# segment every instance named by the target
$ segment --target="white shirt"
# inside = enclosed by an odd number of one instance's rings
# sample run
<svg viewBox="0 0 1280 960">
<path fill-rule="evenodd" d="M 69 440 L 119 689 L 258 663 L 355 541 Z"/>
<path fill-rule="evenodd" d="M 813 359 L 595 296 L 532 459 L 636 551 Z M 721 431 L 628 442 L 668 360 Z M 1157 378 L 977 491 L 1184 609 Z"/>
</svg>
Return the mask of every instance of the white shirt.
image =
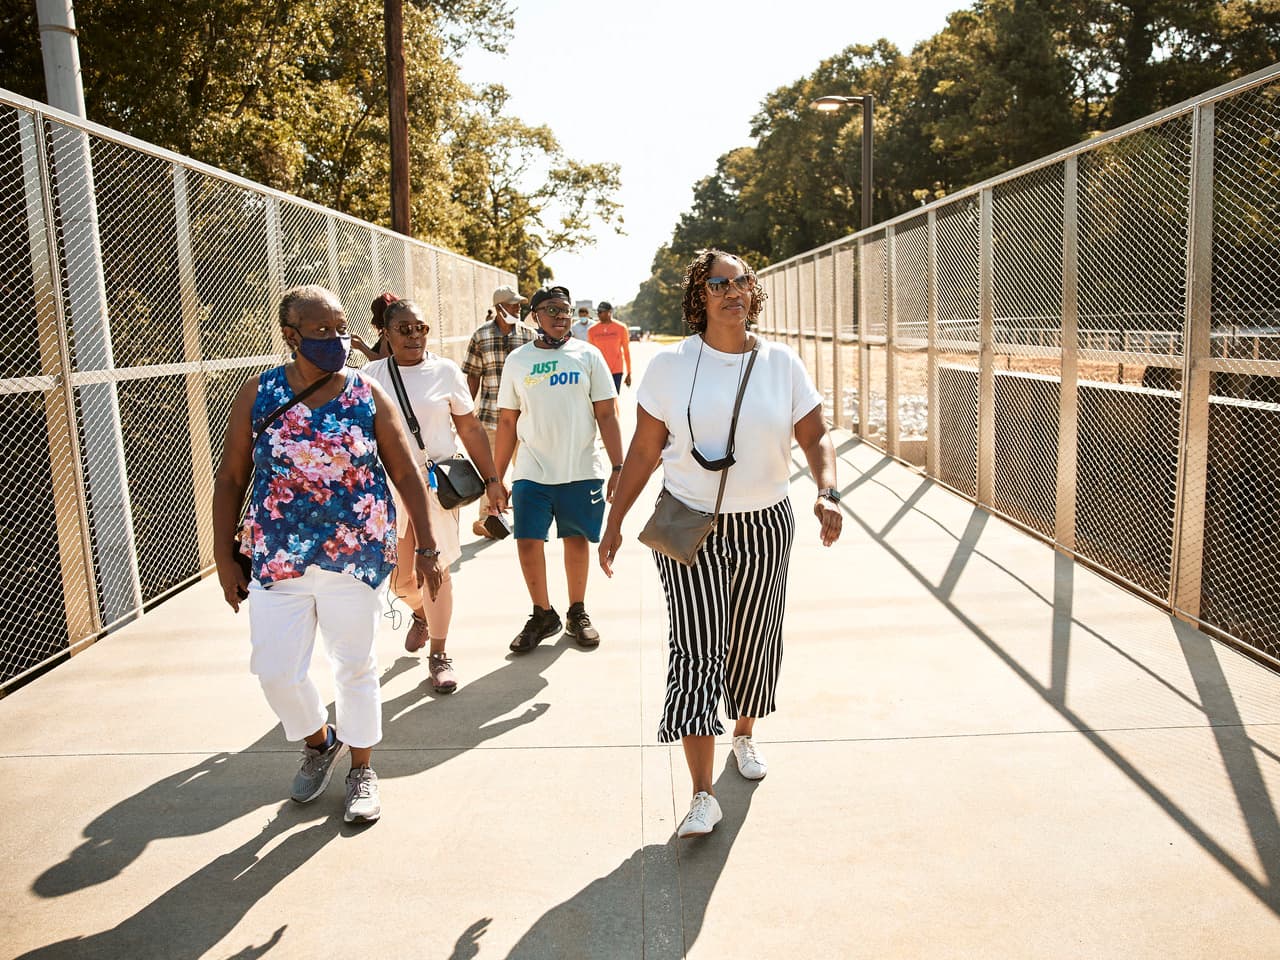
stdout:
<svg viewBox="0 0 1280 960">
<path fill-rule="evenodd" d="M 590 327 L 594 326 L 595 322 L 590 317 L 583 318 L 579 317 L 571 324 L 570 331 L 574 338 L 585 341 L 587 340 L 587 333 Z"/>
<path fill-rule="evenodd" d="M 692 336 L 658 353 L 649 364 L 637 391 L 637 402 L 649 414 L 665 424 L 669 435 L 662 452 L 665 487 L 683 503 L 708 513 L 714 509 L 721 473 L 705 470 L 692 456 L 689 419 L 702 457 L 713 461 L 725 456 L 734 403 L 750 354 L 726 354 L 705 345 L 700 336 Z M 821 396 L 793 348 L 757 337 L 759 352 L 744 394 L 735 437 L 735 464 L 729 467 L 721 512 L 750 512 L 771 506 L 786 498 L 793 468 L 790 455 L 794 425 L 821 403 Z"/>
<path fill-rule="evenodd" d="M 421 363 L 413 366 L 400 365 L 399 370 L 426 448 L 423 460 L 437 461 L 454 456 L 458 451 L 452 416 L 469 414 L 475 409 L 466 380 L 457 364 L 452 360 L 428 354 Z M 409 429 L 407 419 L 397 399 L 388 364 L 388 359 L 384 358 L 366 365 L 361 372 L 382 385 L 399 412 L 412 449 L 417 449 L 417 443 Z"/>
<path fill-rule="evenodd" d="M 593 345 L 571 338 L 558 349 L 540 349 L 535 340 L 510 353 L 503 368 L 498 397 L 498 409 L 518 409 L 517 434 L 520 444 L 512 475 L 514 480 L 529 480 L 548 485 L 600 478 L 605 474 L 597 453 L 594 402 L 616 397 L 612 376 L 602 355 Z"/>
</svg>

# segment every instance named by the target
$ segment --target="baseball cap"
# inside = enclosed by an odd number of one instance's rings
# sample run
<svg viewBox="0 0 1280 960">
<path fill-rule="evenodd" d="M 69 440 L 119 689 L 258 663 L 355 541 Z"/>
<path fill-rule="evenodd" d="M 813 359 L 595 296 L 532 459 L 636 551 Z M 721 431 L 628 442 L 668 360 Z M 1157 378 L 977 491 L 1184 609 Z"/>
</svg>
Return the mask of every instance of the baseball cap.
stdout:
<svg viewBox="0 0 1280 960">
<path fill-rule="evenodd" d="M 602 311 L 612 311 L 613 309 L 612 305 L 607 301 L 603 301 L 598 304 L 597 308 L 597 312 Z"/>
<path fill-rule="evenodd" d="M 541 288 L 534 293 L 530 301 L 530 306 L 531 310 L 536 310 L 542 302 L 552 299 L 562 299 L 572 303 L 572 298 L 567 288 L 563 286 L 555 286 L 548 288 Z"/>
<path fill-rule="evenodd" d="M 523 303 L 527 302 L 527 298 L 520 296 L 516 290 L 510 286 L 501 286 L 494 291 L 492 301 L 493 305 L 516 303 Z"/>
</svg>

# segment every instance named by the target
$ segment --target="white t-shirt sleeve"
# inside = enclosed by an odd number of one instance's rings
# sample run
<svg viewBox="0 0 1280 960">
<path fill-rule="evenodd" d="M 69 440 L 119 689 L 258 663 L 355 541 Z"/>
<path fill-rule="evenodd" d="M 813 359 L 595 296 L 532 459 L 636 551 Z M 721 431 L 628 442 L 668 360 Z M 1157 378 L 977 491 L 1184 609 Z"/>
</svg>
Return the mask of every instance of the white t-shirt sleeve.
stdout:
<svg viewBox="0 0 1280 960">
<path fill-rule="evenodd" d="M 448 400 L 451 415 L 460 416 L 475 412 L 475 405 L 463 372 L 454 362 L 445 360 L 450 375 Z"/>
<path fill-rule="evenodd" d="M 792 402 L 792 424 L 797 423 L 822 402 L 822 395 L 817 389 L 797 352 L 789 346 L 785 348 L 791 362 Z"/>
<path fill-rule="evenodd" d="M 590 398 L 593 403 L 603 400 L 612 399 L 618 395 L 614 386 L 612 374 L 602 353 L 593 345 L 588 345 L 589 349 L 584 354 L 591 367 L 591 389 Z"/>
<path fill-rule="evenodd" d="M 522 406 L 515 385 L 516 378 L 523 374 L 515 368 L 524 366 L 518 361 L 513 363 L 519 350 L 512 352 L 503 367 L 499 387 L 497 406 L 501 409 L 511 409 L 520 410 Z"/>
<path fill-rule="evenodd" d="M 674 357 L 671 353 L 664 351 L 655 355 L 647 366 L 637 389 L 636 397 L 637 403 L 651 416 L 664 423 L 668 423 L 668 413 L 665 402 L 672 394 L 669 369 Z"/>
</svg>

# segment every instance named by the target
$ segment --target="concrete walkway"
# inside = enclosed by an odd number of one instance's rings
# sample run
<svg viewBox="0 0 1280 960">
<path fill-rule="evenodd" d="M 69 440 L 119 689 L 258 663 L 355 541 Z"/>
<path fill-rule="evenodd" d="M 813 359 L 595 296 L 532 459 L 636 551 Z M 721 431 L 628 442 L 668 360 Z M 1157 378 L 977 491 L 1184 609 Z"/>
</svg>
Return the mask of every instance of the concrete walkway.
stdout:
<svg viewBox="0 0 1280 960">
<path fill-rule="evenodd" d="M 344 827 L 340 782 L 307 807 L 284 799 L 297 760 L 247 671 L 247 617 L 232 615 L 208 579 L 0 703 L 0 769 L 12 805 L 0 828 L 0 955 L 50 957 L 706 958 L 951 957 L 1280 958 L 1280 677 L 1187 627 L 844 434 L 838 437 L 847 510 L 845 538 L 824 550 L 804 510 L 793 561 L 780 711 L 756 727 L 771 773 L 757 785 L 740 779 L 723 744 L 717 786 L 726 819 L 708 839 L 676 842 L 672 831 L 688 804 L 689 780 L 680 751 L 654 743 L 664 681 L 666 623 L 661 589 L 647 551 L 629 541 L 612 582 L 593 574 L 588 604 L 604 640 L 594 653 L 552 640 L 522 659 L 506 653 L 529 608 L 511 542 L 467 546 L 450 645 L 464 684 L 454 697 L 435 697 L 388 620 L 380 635 L 386 738 L 375 754 L 385 818 L 367 829 Z M 814 491 L 798 457 L 793 499 L 803 509 Z M 557 547 L 551 547 L 553 598 L 564 608 Z M 633 536 L 647 513 L 647 494 L 628 521 Z"/>
</svg>

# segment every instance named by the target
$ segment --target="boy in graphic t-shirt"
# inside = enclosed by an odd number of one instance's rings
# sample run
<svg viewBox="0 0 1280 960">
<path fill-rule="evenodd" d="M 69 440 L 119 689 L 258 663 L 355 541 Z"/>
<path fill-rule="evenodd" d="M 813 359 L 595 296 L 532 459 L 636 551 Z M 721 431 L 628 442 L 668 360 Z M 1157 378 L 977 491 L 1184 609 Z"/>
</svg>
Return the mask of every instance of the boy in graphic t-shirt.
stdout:
<svg viewBox="0 0 1280 960">
<path fill-rule="evenodd" d="M 554 517 L 558 537 L 562 540 L 570 604 L 563 629 L 583 647 L 597 647 L 600 637 L 584 607 L 591 556 L 590 544 L 600 541 L 606 499 L 611 499 L 624 456 L 616 409 L 616 388 L 601 352 L 570 334 L 573 309 L 568 289 L 558 286 L 537 291 L 531 299 L 531 316 L 539 327 L 536 339 L 510 353 L 503 368 L 498 397 L 499 418 L 494 456 L 499 477 L 504 473 L 519 438 L 520 452 L 512 474 L 513 533 L 534 612 L 509 647 L 518 654 L 533 650 L 541 640 L 561 633 L 561 619 L 549 602 L 544 546 Z M 595 446 L 597 428 L 612 466 L 606 480 Z"/>
</svg>

